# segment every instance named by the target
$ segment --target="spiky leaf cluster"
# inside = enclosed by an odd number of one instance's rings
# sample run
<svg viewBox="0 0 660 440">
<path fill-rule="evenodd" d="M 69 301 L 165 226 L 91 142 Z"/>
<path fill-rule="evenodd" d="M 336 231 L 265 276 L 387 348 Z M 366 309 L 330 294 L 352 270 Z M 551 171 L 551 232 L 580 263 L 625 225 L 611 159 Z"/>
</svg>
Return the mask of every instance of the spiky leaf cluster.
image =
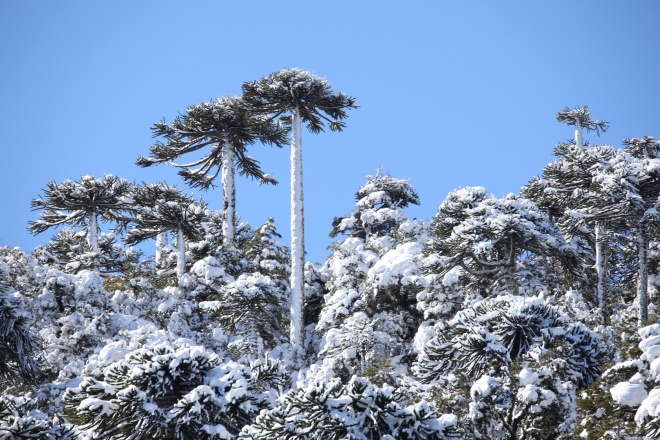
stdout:
<svg viewBox="0 0 660 440">
<path fill-rule="evenodd" d="M 455 428 L 456 421 L 454 416 L 439 417 L 424 403 L 409 407 L 402 407 L 401 398 L 392 387 L 378 388 L 364 378 L 353 377 L 345 386 L 335 379 L 328 382 L 312 384 L 305 389 L 293 391 L 286 395 L 280 406 L 259 416 L 255 424 L 245 427 L 239 436 L 240 440 L 337 440 L 344 439 L 365 440 L 369 439 L 436 440 L 457 438 Z"/>
<path fill-rule="evenodd" d="M 565 365 L 564 377 L 579 386 L 587 386 L 599 376 L 605 350 L 600 338 L 581 323 L 572 323 L 567 316 L 538 298 L 527 299 L 522 297 L 503 296 L 485 300 L 459 312 L 451 321 L 437 324 L 435 335 L 425 346 L 417 364 L 417 374 L 423 382 L 432 382 L 443 376 L 459 371 L 473 381 L 484 374 L 499 374 L 515 360 L 520 358 L 538 346 L 548 349 L 565 346 L 554 353 Z"/>
<path fill-rule="evenodd" d="M 181 230 L 186 238 L 191 239 L 201 238 L 202 232 L 200 225 L 205 216 L 206 205 L 183 193 L 183 191 L 174 186 L 163 183 L 151 184 L 145 183 L 136 189 L 134 211 L 135 215 L 130 221 L 131 226 L 125 238 L 125 242 L 130 245 L 136 244 L 145 240 L 155 238 L 159 233 Z"/>
<path fill-rule="evenodd" d="M 98 239 L 99 253 L 94 253 L 85 237 L 85 233 L 77 232 L 72 228 L 66 227 L 58 232 L 40 253 L 40 261 L 58 267 L 69 273 L 77 273 L 83 270 L 97 269 L 104 273 L 116 273 L 123 272 L 125 268 L 137 264 L 140 253 L 131 248 L 126 249 L 118 243 L 115 233 L 101 234 Z"/>
<path fill-rule="evenodd" d="M 0 440 L 20 440 L 37 439 L 60 440 L 75 440 L 80 437 L 58 417 L 52 418 L 39 407 L 38 400 L 31 395 L 17 396 L 3 394 L 0 398 Z"/>
<path fill-rule="evenodd" d="M 467 187 L 451 192 L 440 206 L 432 224 L 433 235 L 424 252 L 433 257 L 434 265 L 428 265 L 427 270 L 444 275 L 458 266 L 463 271 L 471 289 L 482 294 L 489 294 L 494 288 L 517 289 L 522 287 L 534 290 L 551 287 L 544 275 L 549 256 L 560 263 L 567 275 L 580 276 L 581 270 L 580 254 L 575 246 L 567 241 L 563 234 L 533 202 L 523 197 L 511 194 L 501 199 L 488 195 L 483 187 Z"/>
<path fill-rule="evenodd" d="M 164 345 L 148 349 L 140 349 L 130 353 L 122 360 L 111 365 L 105 369 L 101 378 L 85 377 L 79 387 L 68 390 L 64 397 L 65 411 L 70 421 L 85 429 L 93 428 L 107 439 L 149 439 L 153 438 L 186 439 L 192 438 L 205 439 L 227 438 L 238 433 L 242 426 L 251 422 L 255 416 L 266 404 L 264 396 L 254 392 L 254 386 L 248 368 L 234 363 L 222 363 L 216 354 L 207 352 L 200 347 L 184 347 L 177 349 Z"/>
<path fill-rule="evenodd" d="M 291 120 L 285 115 L 293 110 L 298 111 L 303 122 L 307 123 L 307 128 L 313 133 L 323 132 L 326 122 L 332 131 L 342 131 L 345 125 L 343 121 L 348 115 L 346 110 L 350 108 L 356 108 L 355 99 L 343 93 L 333 92 L 330 85 L 326 80 L 306 71 L 296 68 L 286 68 L 273 73 L 257 81 L 243 83 L 243 100 L 255 111 L 275 117 L 285 116 L 285 120 Z"/>
<path fill-rule="evenodd" d="M 43 232 L 50 228 L 65 224 L 82 227 L 88 227 L 88 218 L 90 214 L 95 214 L 100 221 L 122 223 L 125 219 L 125 215 L 131 206 L 132 184 L 126 180 L 112 175 L 107 175 L 103 178 L 96 178 L 86 174 L 78 181 L 68 179 L 60 183 L 54 181 L 48 182 L 43 196 L 33 200 L 31 206 L 33 210 L 42 210 L 39 220 L 31 221 L 28 230 L 34 234 Z"/>
<path fill-rule="evenodd" d="M 233 151 L 239 174 L 258 180 L 262 183 L 277 183 L 275 179 L 263 172 L 257 160 L 247 154 L 247 147 L 259 142 L 281 147 L 286 141 L 287 130 L 283 126 L 267 117 L 257 116 L 237 97 L 227 97 L 208 102 L 202 102 L 188 107 L 185 113 L 177 116 L 170 125 L 161 120 L 152 127 L 153 137 L 164 137 L 165 143 L 158 141 L 150 148 L 151 156 L 147 158 L 140 156 L 136 163 L 144 167 L 165 162 L 182 169 L 178 172 L 185 181 L 193 187 L 208 189 L 218 175 L 222 167 L 223 159 L 222 149 L 227 143 Z M 209 151 L 201 158 L 188 163 L 179 164 L 172 161 L 180 157 L 204 149 L 209 146 Z"/>
<path fill-rule="evenodd" d="M 22 303 L 21 299 L 9 293 L 8 286 L 0 284 L 0 390 L 5 390 L 10 386 L 36 382 L 40 374 L 41 342 L 38 336 L 31 331 L 31 320 Z M 4 268 L 0 265 L 0 280 L 5 278 Z"/>
<path fill-rule="evenodd" d="M 331 238 L 341 234 L 364 239 L 371 235 L 383 236 L 388 234 L 407 218 L 401 210 L 412 204 L 419 205 L 420 201 L 417 192 L 410 184 L 408 180 L 394 178 L 378 170 L 375 175 L 366 175 L 367 182 L 355 193 L 356 205 L 352 213 L 345 217 L 335 217 L 332 223 L 333 229 L 330 234 Z"/>
<path fill-rule="evenodd" d="M 602 132 L 606 132 L 608 128 L 608 123 L 605 121 L 592 120 L 590 112 L 587 106 L 572 109 L 566 107 L 563 111 L 556 114 L 556 118 L 558 122 L 565 123 L 570 126 L 575 126 L 590 131 L 595 131 L 598 135 Z M 582 148 L 582 145 L 577 146 Z"/>
</svg>

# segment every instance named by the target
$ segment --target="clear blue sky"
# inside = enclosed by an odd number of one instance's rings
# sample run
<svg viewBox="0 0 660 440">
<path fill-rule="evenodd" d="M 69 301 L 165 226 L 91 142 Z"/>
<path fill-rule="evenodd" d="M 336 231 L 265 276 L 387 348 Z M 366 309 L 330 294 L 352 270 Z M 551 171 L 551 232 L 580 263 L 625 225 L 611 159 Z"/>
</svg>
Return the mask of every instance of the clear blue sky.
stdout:
<svg viewBox="0 0 660 440">
<path fill-rule="evenodd" d="M 430 220 L 449 191 L 462 186 L 482 185 L 497 196 L 518 191 L 552 159 L 554 145 L 573 136 L 569 128 L 556 123 L 553 115 L 565 107 L 588 105 L 594 118 L 608 120 L 612 128 L 599 139 L 589 133 L 587 140 L 619 146 L 625 137 L 660 136 L 660 2 L 656 1 L 333 1 L 57 1 L 0 1 L 0 56 L 3 64 L 0 85 L 0 245 L 19 246 L 27 250 L 48 242 L 55 231 L 32 237 L 25 228 L 39 214 L 30 211 L 29 202 L 40 194 L 48 181 L 111 173 L 134 181 L 165 181 L 183 186 L 174 169 L 164 165 L 144 170 L 133 164 L 137 157 L 149 153 L 152 124 L 164 118 L 168 122 L 189 105 L 239 92 L 243 82 L 255 80 L 284 67 L 299 67 L 326 78 L 336 90 L 354 96 L 361 107 L 351 112 L 344 133 L 303 134 L 306 240 L 309 261 L 324 261 L 333 217 L 351 212 L 356 191 L 379 166 L 395 177 L 408 178 L 420 194 L 422 206 L 409 209 L 407 215 Z M 251 154 L 282 183 L 277 187 L 261 187 L 253 181 L 237 178 L 237 211 L 256 228 L 272 215 L 286 245 L 289 239 L 289 151 L 255 145 Z M 214 209 L 221 208 L 220 188 L 202 194 Z"/>
</svg>

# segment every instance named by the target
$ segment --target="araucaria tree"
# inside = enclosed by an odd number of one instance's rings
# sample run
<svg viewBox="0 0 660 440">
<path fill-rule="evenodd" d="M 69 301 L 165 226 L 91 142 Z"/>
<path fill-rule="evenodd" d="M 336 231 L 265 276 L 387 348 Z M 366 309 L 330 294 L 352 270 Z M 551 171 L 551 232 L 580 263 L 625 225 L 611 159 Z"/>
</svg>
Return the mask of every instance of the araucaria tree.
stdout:
<svg viewBox="0 0 660 440">
<path fill-rule="evenodd" d="M 330 85 L 326 80 L 308 72 L 295 68 L 287 68 L 276 72 L 258 81 L 243 83 L 243 98 L 254 111 L 270 115 L 274 118 L 283 117 L 283 120 L 291 124 L 291 319 L 290 340 L 292 344 L 298 346 L 302 344 L 304 319 L 302 315 L 303 306 L 304 272 L 304 213 L 302 154 L 302 122 L 307 123 L 307 128 L 313 133 L 324 132 L 325 122 L 334 131 L 341 131 L 345 125 L 343 121 L 348 115 L 346 110 L 356 108 L 355 99 L 343 93 L 333 92 Z"/>
<path fill-rule="evenodd" d="M 255 116 L 238 97 L 227 97 L 211 102 L 204 102 L 188 107 L 185 114 L 179 115 L 170 125 L 162 121 L 152 127 L 153 137 L 164 137 L 165 143 L 158 141 L 150 148 L 151 157 L 139 157 L 136 163 L 143 167 L 166 162 L 181 169 L 179 173 L 187 183 L 194 187 L 208 189 L 221 171 L 224 210 L 223 231 L 227 245 L 234 245 L 235 199 L 234 173 L 237 166 L 239 174 L 256 179 L 261 183 L 277 183 L 273 177 L 263 172 L 257 160 L 247 155 L 247 147 L 257 142 L 273 145 L 281 147 L 286 141 L 286 128 L 278 122 L 274 122 L 271 118 Z M 181 156 L 201 150 L 209 147 L 207 154 L 201 158 L 188 163 L 180 164 L 172 162 Z"/>
<path fill-rule="evenodd" d="M 179 278 L 185 274 L 185 238 L 192 239 L 197 238 L 201 235 L 200 224 L 205 215 L 205 205 L 186 195 L 178 188 L 164 184 L 145 184 L 137 188 L 135 196 L 135 216 L 131 219 L 132 227 L 128 232 L 125 238 L 125 242 L 130 245 L 136 244 L 150 238 L 155 238 L 160 234 L 170 232 L 176 234 L 177 240 L 178 257 L 177 274 Z"/>
<path fill-rule="evenodd" d="M 34 199 L 31 204 L 32 210 L 42 210 L 39 220 L 31 221 L 28 229 L 31 233 L 36 234 L 43 232 L 50 228 L 66 224 L 86 228 L 90 247 L 92 252 L 99 253 L 98 238 L 98 221 L 111 222 L 122 222 L 124 218 L 124 213 L 130 209 L 132 186 L 127 180 L 111 175 L 107 175 L 103 178 L 96 178 L 89 175 L 84 175 L 79 182 L 68 179 L 61 183 L 49 182 L 42 198 Z"/>
</svg>

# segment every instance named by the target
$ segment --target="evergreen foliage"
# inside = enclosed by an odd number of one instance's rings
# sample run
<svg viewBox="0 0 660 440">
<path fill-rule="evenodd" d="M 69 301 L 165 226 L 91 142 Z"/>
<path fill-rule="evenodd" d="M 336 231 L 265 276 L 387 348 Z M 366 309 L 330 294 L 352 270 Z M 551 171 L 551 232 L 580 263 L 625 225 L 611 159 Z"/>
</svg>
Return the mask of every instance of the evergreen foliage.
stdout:
<svg viewBox="0 0 660 440">
<path fill-rule="evenodd" d="M 265 397 L 254 392 L 255 386 L 249 368 L 231 362 L 223 363 L 215 354 L 207 352 L 201 347 L 183 347 L 157 346 L 151 349 L 140 349 L 127 354 L 123 359 L 108 366 L 98 378 L 92 376 L 86 377 L 78 387 L 68 389 L 64 397 L 65 413 L 72 422 L 86 429 L 93 428 L 105 438 L 113 439 L 152 438 L 184 439 L 191 438 L 231 438 L 266 405 Z"/>
<path fill-rule="evenodd" d="M 302 123 L 306 122 L 309 130 L 313 133 L 322 132 L 326 122 L 332 131 L 341 131 L 345 125 L 343 121 L 348 115 L 347 109 L 356 108 L 355 99 L 343 93 L 334 93 L 327 81 L 311 73 L 295 68 L 291 68 L 278 71 L 257 81 L 243 83 L 243 99 L 254 112 L 278 118 L 291 126 L 291 268 L 290 289 L 291 293 L 290 308 L 291 312 L 290 341 L 292 345 L 302 348 L 304 328 L 304 272 L 305 260 L 304 237 L 304 206 L 302 164 Z"/>
<path fill-rule="evenodd" d="M 484 300 L 459 312 L 451 321 L 436 323 L 435 334 L 424 346 L 415 368 L 415 373 L 423 383 L 442 383 L 460 393 L 459 380 L 465 381 L 470 393 L 464 397 L 469 403 L 469 416 L 464 422 L 466 429 L 471 430 L 476 437 L 511 439 L 525 438 L 544 439 L 572 431 L 575 421 L 571 413 L 575 400 L 575 390 L 587 386 L 599 377 L 605 349 L 600 337 L 582 323 L 572 323 L 568 317 L 539 298 L 526 298 L 510 296 Z"/>
<path fill-rule="evenodd" d="M 247 147 L 253 145 L 257 142 L 281 147 L 286 141 L 286 128 L 268 118 L 255 116 L 239 97 L 228 97 L 209 102 L 202 102 L 188 107 L 185 113 L 177 116 L 170 125 L 162 121 L 152 125 L 153 137 L 163 137 L 165 143 L 158 141 L 150 148 L 151 156 L 147 158 L 140 156 L 136 163 L 140 166 L 145 167 L 161 163 L 166 163 L 181 168 L 179 172 L 184 181 L 193 187 L 208 189 L 218 175 L 222 167 L 224 144 L 230 145 L 240 174 L 258 180 L 262 183 L 277 183 L 273 177 L 263 172 L 258 161 L 247 154 Z M 173 161 L 187 154 L 207 149 L 211 150 L 201 158 L 190 163 L 178 164 Z"/>
<path fill-rule="evenodd" d="M 459 276 L 467 289 L 483 297 L 509 291 L 531 294 L 541 291 L 551 291 L 559 288 L 548 268 L 552 265 L 560 266 L 566 277 L 579 277 L 582 266 L 579 252 L 574 244 L 568 242 L 561 232 L 535 204 L 528 199 L 511 194 L 501 199 L 488 195 L 483 187 L 468 187 L 451 192 L 440 206 L 433 222 L 433 236 L 424 251 L 435 258 L 429 261 L 427 270 L 445 275 L 456 268 L 460 268 Z"/>
<path fill-rule="evenodd" d="M 291 119 L 285 116 L 294 109 L 299 112 L 302 122 L 307 123 L 307 129 L 313 133 L 323 132 L 326 122 L 332 131 L 341 131 L 345 126 L 344 119 L 348 116 L 347 109 L 356 108 L 355 99 L 341 92 L 337 93 L 333 92 L 329 82 L 309 72 L 296 68 L 287 68 L 276 72 L 257 81 L 243 83 L 243 98 L 253 111 L 266 114 L 270 114 L 277 118 L 284 116 L 286 121 L 291 123 Z"/>
<path fill-rule="evenodd" d="M 124 219 L 126 211 L 130 208 L 132 191 L 132 185 L 124 179 L 111 175 L 107 175 L 102 179 L 86 175 L 81 177 L 80 181 L 66 180 L 60 183 L 52 181 L 47 183 L 47 187 L 44 191 L 44 196 L 33 200 L 31 206 L 33 210 L 41 210 L 40 219 L 30 222 L 29 231 L 36 234 L 64 224 L 85 228 L 87 232 L 90 246 L 94 252 L 99 252 L 96 240 L 98 229 L 97 221 L 121 223 Z"/>
<path fill-rule="evenodd" d="M 9 292 L 8 286 L 1 282 L 5 275 L 2 274 L 4 268 L 0 266 L 0 317 L 0 390 L 4 392 L 9 386 L 35 383 L 39 378 L 40 372 L 41 344 L 39 338 L 31 331 L 31 319 L 23 304 L 19 295 L 14 295 Z"/>
<path fill-rule="evenodd" d="M 287 394 L 281 405 L 270 411 L 259 415 L 255 424 L 245 427 L 239 436 L 240 440 L 261 440 L 302 439 L 309 440 L 346 439 L 365 440 L 369 439 L 438 440 L 457 438 L 455 428 L 455 417 L 448 415 L 439 417 L 425 404 L 403 407 L 401 403 L 401 398 L 392 387 L 378 388 L 363 378 L 353 377 L 345 386 L 336 380 L 311 385 L 307 388 Z"/>
</svg>

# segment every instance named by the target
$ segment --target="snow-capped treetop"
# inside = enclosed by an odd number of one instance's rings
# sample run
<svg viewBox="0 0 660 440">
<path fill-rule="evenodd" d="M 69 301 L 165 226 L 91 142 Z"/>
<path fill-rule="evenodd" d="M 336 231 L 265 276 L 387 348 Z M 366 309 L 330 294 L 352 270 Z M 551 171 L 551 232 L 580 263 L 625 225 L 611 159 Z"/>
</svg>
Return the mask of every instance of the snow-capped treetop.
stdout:
<svg viewBox="0 0 660 440">
<path fill-rule="evenodd" d="M 28 230 L 34 234 L 38 234 L 50 228 L 65 224 L 83 227 L 88 227 L 89 214 L 93 214 L 105 222 L 121 222 L 124 218 L 124 214 L 129 210 L 132 200 L 132 184 L 123 178 L 107 174 L 101 179 L 86 174 L 78 181 L 68 179 L 60 183 L 48 182 L 43 196 L 31 201 L 32 210 L 42 210 L 39 220 L 31 221 Z"/>
<path fill-rule="evenodd" d="M 436 254 L 443 258 L 436 260 L 443 266 L 435 268 L 443 274 L 458 266 L 473 277 L 479 278 L 495 276 L 504 280 L 503 276 L 512 276 L 516 268 L 517 259 L 524 253 L 540 256 L 554 255 L 570 273 L 577 273 L 580 266 L 579 256 L 574 246 L 566 240 L 561 232 L 531 200 L 511 194 L 501 199 L 488 195 L 482 187 L 460 189 L 449 194 L 446 200 L 441 204 L 433 222 L 433 237 L 427 245 L 427 254 Z"/>
<path fill-rule="evenodd" d="M 222 150 L 226 143 L 230 145 L 240 174 L 258 180 L 262 183 L 278 183 L 271 175 L 262 171 L 257 160 L 247 154 L 247 147 L 257 142 L 282 147 L 286 141 L 287 128 L 270 118 L 256 115 L 248 109 L 239 97 L 226 97 L 210 102 L 202 102 L 188 107 L 185 113 L 180 115 L 169 125 L 163 121 L 157 123 L 152 127 L 153 137 L 164 137 L 165 143 L 158 141 L 150 148 L 151 156 L 147 158 L 140 156 L 136 163 L 144 167 L 165 162 L 180 168 L 179 173 L 189 185 L 206 189 L 210 187 L 222 168 L 223 160 Z M 210 148 L 207 154 L 200 159 L 187 163 L 179 164 L 172 161 L 182 156 L 206 148 Z"/>
<path fill-rule="evenodd" d="M 257 81 L 243 83 L 243 98 L 254 111 L 273 115 L 279 117 L 293 110 L 297 110 L 311 132 L 316 133 L 323 131 L 326 121 L 332 131 L 341 131 L 345 125 L 343 121 L 348 115 L 345 109 L 356 108 L 355 99 L 341 92 L 337 93 L 333 92 L 328 81 L 309 72 L 296 68 L 285 68 Z"/>
<path fill-rule="evenodd" d="M 608 123 L 604 121 L 593 120 L 587 106 L 571 109 L 567 106 L 563 111 L 556 114 L 556 118 L 558 122 L 566 123 L 567 125 L 585 129 L 588 131 L 595 131 L 599 135 L 601 131 L 606 132 L 608 128 Z M 578 145 L 578 147 L 582 147 L 582 145 Z"/>
<path fill-rule="evenodd" d="M 379 236 L 384 236 L 390 233 L 408 218 L 402 210 L 411 204 L 419 205 L 420 201 L 417 193 L 408 180 L 395 178 L 383 173 L 379 169 L 375 175 L 366 175 L 367 181 L 356 193 L 355 198 L 357 202 L 353 211 L 348 217 L 336 217 L 333 221 L 333 229 L 330 234 L 331 238 L 340 234 L 366 239 L 372 235 Z"/>
<path fill-rule="evenodd" d="M 133 225 L 125 237 L 125 242 L 132 245 L 157 236 L 161 232 L 175 231 L 180 228 L 185 236 L 190 239 L 201 238 L 201 221 L 205 218 L 206 204 L 202 201 L 198 201 L 191 197 L 184 194 L 182 190 L 173 185 L 162 183 L 152 184 L 144 183 L 136 188 L 134 212 L 135 216 L 129 222 Z"/>
</svg>

